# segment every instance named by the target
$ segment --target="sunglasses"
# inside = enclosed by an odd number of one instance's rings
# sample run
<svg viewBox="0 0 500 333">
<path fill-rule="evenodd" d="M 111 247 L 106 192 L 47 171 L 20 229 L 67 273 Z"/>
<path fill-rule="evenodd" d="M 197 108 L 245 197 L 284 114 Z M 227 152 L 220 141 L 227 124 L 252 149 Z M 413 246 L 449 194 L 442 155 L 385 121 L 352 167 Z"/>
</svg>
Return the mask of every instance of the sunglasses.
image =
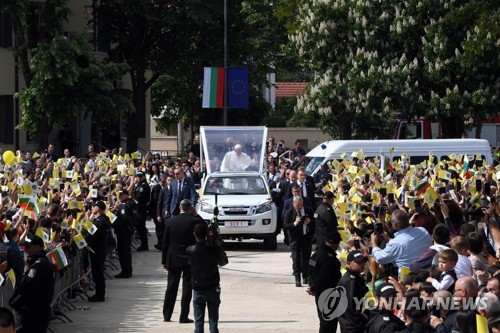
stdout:
<svg viewBox="0 0 500 333">
<path fill-rule="evenodd" d="M 181 173 L 174 173 L 174 175 L 179 175 Z"/>
</svg>

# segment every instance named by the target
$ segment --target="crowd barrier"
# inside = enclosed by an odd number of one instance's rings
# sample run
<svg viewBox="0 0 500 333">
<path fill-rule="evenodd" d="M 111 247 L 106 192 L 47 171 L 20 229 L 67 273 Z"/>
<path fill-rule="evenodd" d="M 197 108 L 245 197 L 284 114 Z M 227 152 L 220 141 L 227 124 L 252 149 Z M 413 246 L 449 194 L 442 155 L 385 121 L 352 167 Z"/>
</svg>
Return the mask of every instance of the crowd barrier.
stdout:
<svg viewBox="0 0 500 333">
<path fill-rule="evenodd" d="M 91 271 L 90 266 L 85 258 L 87 255 L 86 250 L 79 250 L 75 247 L 71 252 L 73 256 L 68 256 L 68 266 L 56 273 L 56 278 L 54 282 L 54 294 L 51 305 L 53 315 L 51 320 L 58 320 L 64 323 L 72 322 L 67 313 L 69 311 L 88 310 L 89 308 L 87 304 L 77 304 L 77 298 L 84 300 L 90 296 L 87 292 L 93 290 L 94 286 L 92 280 Z M 0 306 L 12 310 L 9 304 L 9 300 L 14 292 L 14 287 L 8 279 L 0 289 Z M 114 271 L 119 269 L 118 265 L 113 262 L 115 256 L 111 248 L 105 262 L 105 275 L 107 279 L 111 279 L 110 270 Z M 20 327 L 20 317 L 15 313 L 18 330 Z M 138 240 L 133 237 L 133 247 L 137 246 Z M 20 281 L 15 282 L 20 284 Z M 49 326 L 49 331 L 52 332 Z"/>
</svg>

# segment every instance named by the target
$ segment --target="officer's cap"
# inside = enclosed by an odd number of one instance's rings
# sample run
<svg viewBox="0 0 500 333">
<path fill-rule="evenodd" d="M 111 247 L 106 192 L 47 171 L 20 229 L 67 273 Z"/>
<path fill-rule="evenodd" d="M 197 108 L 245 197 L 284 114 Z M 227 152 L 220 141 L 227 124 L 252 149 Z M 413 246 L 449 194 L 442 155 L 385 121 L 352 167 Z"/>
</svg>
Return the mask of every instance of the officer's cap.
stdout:
<svg viewBox="0 0 500 333">
<path fill-rule="evenodd" d="M 376 296 L 379 297 L 388 297 L 393 296 L 397 294 L 397 291 L 393 285 L 389 283 L 382 283 L 376 290 Z"/>
<path fill-rule="evenodd" d="M 129 195 L 129 193 L 127 189 L 121 189 L 117 192 L 121 195 L 124 194 Z"/>
<path fill-rule="evenodd" d="M 32 239 L 26 237 L 24 242 L 20 243 L 20 245 L 25 247 L 34 246 L 39 246 L 43 248 L 44 247 L 44 243 L 42 239 L 38 236 L 34 235 L 30 238 Z"/>
<path fill-rule="evenodd" d="M 99 201 L 95 203 L 94 206 L 95 208 L 96 206 L 101 210 L 106 210 L 106 206 L 104 202 L 103 201 Z"/>
<path fill-rule="evenodd" d="M 330 243 L 335 244 L 340 244 L 341 240 L 341 236 L 338 232 L 334 231 L 333 231 L 327 234 L 326 240 Z"/>
<path fill-rule="evenodd" d="M 332 199 L 334 198 L 334 194 L 330 191 L 325 191 L 327 192 L 323 193 L 323 198 L 326 199 Z"/>
<path fill-rule="evenodd" d="M 356 262 L 366 262 L 367 260 L 367 258 L 360 252 L 356 250 L 349 252 L 347 256 L 347 262 L 355 261 Z"/>
</svg>

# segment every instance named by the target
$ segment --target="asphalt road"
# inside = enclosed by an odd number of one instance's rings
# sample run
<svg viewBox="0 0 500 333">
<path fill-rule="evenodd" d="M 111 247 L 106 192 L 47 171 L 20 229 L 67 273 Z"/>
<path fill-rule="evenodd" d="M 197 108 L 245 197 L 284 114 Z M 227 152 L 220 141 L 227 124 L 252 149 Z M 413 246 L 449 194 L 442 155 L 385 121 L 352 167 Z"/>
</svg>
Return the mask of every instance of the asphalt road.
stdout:
<svg viewBox="0 0 500 333">
<path fill-rule="evenodd" d="M 305 292 L 306 287 L 296 288 L 292 274 L 289 248 L 283 244 L 280 237 L 278 249 L 274 251 L 266 251 L 261 241 L 227 241 L 224 246 L 229 258 L 229 264 L 221 269 L 221 300 L 219 328 L 220 332 L 292 332 L 310 333 L 318 331 L 318 320 L 314 304 L 314 298 Z M 162 310 L 164 295 L 167 283 L 165 270 L 160 266 L 160 252 L 154 249 L 147 252 L 133 252 L 134 276 L 130 279 L 115 279 L 107 280 L 106 303 L 90 303 L 85 300 L 77 299 L 74 304 L 81 310 L 65 312 L 73 323 L 63 323 L 58 320 L 52 321 L 50 327 L 55 333 L 104 332 L 193 332 L 195 324 L 180 324 L 174 321 L 169 323 L 163 322 Z M 172 319 L 178 320 L 180 308 L 180 292 Z M 110 276 L 119 272 L 108 270 Z M 154 234 L 152 222 L 148 227 Z M 207 322 L 204 330 L 209 331 Z M 154 244 L 152 236 L 149 244 Z"/>
</svg>

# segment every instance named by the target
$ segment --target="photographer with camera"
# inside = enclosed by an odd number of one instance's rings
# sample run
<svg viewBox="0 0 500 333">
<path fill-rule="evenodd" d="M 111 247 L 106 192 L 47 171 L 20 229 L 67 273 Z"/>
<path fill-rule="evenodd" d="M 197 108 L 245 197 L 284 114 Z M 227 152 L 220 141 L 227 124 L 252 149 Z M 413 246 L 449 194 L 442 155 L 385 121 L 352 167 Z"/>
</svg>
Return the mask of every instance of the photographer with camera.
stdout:
<svg viewBox="0 0 500 333">
<path fill-rule="evenodd" d="M 192 274 L 193 296 L 193 305 L 195 325 L 195 333 L 203 332 L 205 313 L 205 306 L 208 310 L 210 333 L 218 333 L 218 323 L 220 299 L 220 276 L 218 266 L 225 266 L 228 262 L 227 256 L 223 249 L 217 244 L 207 244 L 207 227 L 201 223 L 195 225 L 194 230 L 194 235 L 196 239 L 196 244 L 188 247 L 186 250 L 188 257 L 188 262 L 191 267 Z"/>
<path fill-rule="evenodd" d="M 391 215 L 391 220 L 392 228 L 395 232 L 394 237 L 388 241 L 384 249 L 380 248 L 377 243 L 380 236 L 388 239 L 389 237 L 385 232 L 380 235 L 374 232 L 371 236 L 370 242 L 372 247 L 372 254 L 378 263 L 385 264 L 394 263 L 400 270 L 403 266 L 409 268 L 414 260 L 416 260 L 432 245 L 431 238 L 427 231 L 423 228 L 410 226 L 408 214 L 403 210 L 397 209 Z"/>
<path fill-rule="evenodd" d="M 284 231 L 289 233 L 289 243 L 292 253 L 292 265 L 293 273 L 295 277 L 296 287 L 300 287 L 302 286 L 300 278 L 302 272 L 303 282 L 305 285 L 308 280 L 308 263 L 312 248 L 311 241 L 314 234 L 314 225 L 313 210 L 308 207 L 304 207 L 302 196 L 294 196 L 292 207 L 286 212 L 283 227 Z"/>
</svg>

